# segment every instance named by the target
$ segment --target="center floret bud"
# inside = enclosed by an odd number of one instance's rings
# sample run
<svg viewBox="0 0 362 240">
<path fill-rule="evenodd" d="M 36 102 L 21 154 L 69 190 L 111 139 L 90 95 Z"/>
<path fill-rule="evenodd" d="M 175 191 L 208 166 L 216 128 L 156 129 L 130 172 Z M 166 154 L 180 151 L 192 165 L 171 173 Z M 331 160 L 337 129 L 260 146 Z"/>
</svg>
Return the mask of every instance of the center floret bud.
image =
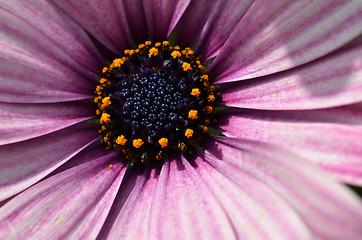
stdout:
<svg viewBox="0 0 362 240">
<path fill-rule="evenodd" d="M 153 43 L 147 40 L 144 44 L 140 44 L 137 49 L 125 49 L 123 57 L 115 59 L 109 67 L 103 68 L 101 78 L 95 92 L 97 96 L 94 100 L 98 107 L 96 112 L 100 119 L 101 128 L 99 132 L 108 149 L 120 151 L 127 160 L 135 162 L 147 162 L 155 160 L 160 160 L 182 154 L 190 154 L 209 131 L 207 126 L 211 123 L 215 112 L 213 106 L 215 99 L 219 94 L 215 92 L 215 87 L 210 85 L 209 78 L 200 62 L 200 58 L 194 56 L 193 52 L 190 48 L 170 47 L 168 41 Z"/>
</svg>

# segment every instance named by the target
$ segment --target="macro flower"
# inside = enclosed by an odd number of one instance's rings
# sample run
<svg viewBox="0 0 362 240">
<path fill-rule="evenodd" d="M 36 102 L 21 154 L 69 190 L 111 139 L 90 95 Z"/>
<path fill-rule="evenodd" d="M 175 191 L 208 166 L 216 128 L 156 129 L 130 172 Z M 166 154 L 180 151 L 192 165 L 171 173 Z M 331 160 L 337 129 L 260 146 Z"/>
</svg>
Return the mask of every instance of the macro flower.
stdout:
<svg viewBox="0 0 362 240">
<path fill-rule="evenodd" d="M 266 0 L 107 0 L 103 1 L 81 0 L 20 0 L 14 1 L 0 0 L 0 92 L 0 239 L 362 239 L 362 202 L 341 182 L 362 186 L 362 40 L 362 2 L 343 0 L 310 1 Z"/>
</svg>

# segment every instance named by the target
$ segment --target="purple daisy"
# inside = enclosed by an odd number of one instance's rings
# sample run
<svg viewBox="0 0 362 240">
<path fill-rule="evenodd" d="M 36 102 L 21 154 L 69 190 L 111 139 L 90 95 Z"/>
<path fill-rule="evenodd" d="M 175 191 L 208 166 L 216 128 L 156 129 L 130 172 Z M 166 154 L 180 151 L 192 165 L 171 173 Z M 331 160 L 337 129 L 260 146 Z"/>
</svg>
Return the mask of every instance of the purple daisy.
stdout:
<svg viewBox="0 0 362 240">
<path fill-rule="evenodd" d="M 362 40 L 362 1 L 330 0 L 321 1 L 255 0 L 206 1 L 202 0 L 116 0 L 100 1 L 0 0 L 0 91 L 0 202 L 0 239 L 362 239 L 362 205 L 361 200 L 338 181 L 362 186 Z M 134 71 L 151 81 L 151 73 L 156 73 L 154 81 L 162 87 L 161 75 L 178 81 L 167 86 L 174 94 L 170 104 L 180 101 L 176 113 L 180 118 L 178 122 L 172 115 L 171 126 L 161 126 L 160 113 L 152 123 L 142 123 L 146 118 L 135 117 L 135 122 L 126 123 L 128 105 L 135 107 L 128 94 L 130 80 L 137 77 Z M 171 33 L 180 49 L 166 45 Z M 212 93 L 221 94 L 212 106 L 207 103 Z M 205 85 L 204 75 L 209 76 L 215 92 Z M 95 91 L 99 93 L 98 110 L 94 103 Z M 92 123 L 92 119 L 98 119 L 104 128 Z M 168 153 L 159 160 L 155 160 L 163 150 Z M 102 78 L 110 81 L 108 86 L 102 84 Z M 215 113 L 220 106 L 230 107 Z M 119 131 L 127 131 L 122 138 Z M 164 102 L 168 95 L 161 95 Z M 166 113 L 173 113 L 168 106 Z M 184 142 L 186 151 L 179 144 Z"/>
</svg>

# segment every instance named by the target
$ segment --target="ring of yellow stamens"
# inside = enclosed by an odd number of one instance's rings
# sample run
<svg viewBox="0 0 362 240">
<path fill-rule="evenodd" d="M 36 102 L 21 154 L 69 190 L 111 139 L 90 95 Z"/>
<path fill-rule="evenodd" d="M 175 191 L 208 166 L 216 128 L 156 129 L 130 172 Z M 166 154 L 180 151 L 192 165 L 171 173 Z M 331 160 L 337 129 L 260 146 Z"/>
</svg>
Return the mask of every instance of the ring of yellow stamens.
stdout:
<svg viewBox="0 0 362 240">
<path fill-rule="evenodd" d="M 166 138 L 162 138 L 158 141 L 161 147 L 164 148 L 168 146 L 168 139 Z"/>
<path fill-rule="evenodd" d="M 190 110 L 188 114 L 188 118 L 189 118 L 193 120 L 197 119 L 198 117 L 198 111 L 196 110 Z"/>
<path fill-rule="evenodd" d="M 133 145 L 135 148 L 139 148 L 145 143 L 141 140 L 143 139 L 134 139 L 133 141 Z"/>
</svg>

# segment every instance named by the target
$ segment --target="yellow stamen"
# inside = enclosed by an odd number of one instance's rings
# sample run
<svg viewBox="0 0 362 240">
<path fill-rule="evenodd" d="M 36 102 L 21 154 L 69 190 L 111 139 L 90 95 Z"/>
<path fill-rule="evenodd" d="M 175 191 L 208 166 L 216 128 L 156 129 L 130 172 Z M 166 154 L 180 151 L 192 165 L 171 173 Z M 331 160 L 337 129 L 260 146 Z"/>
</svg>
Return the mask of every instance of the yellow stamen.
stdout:
<svg viewBox="0 0 362 240">
<path fill-rule="evenodd" d="M 139 148 L 145 143 L 141 140 L 143 139 L 134 139 L 133 141 L 133 145 L 135 148 Z"/>
<path fill-rule="evenodd" d="M 125 60 L 126 59 L 120 58 L 116 59 L 113 61 L 114 66 L 116 67 L 120 67 L 124 64 Z"/>
<path fill-rule="evenodd" d="M 147 55 L 152 56 L 157 56 L 158 52 L 159 52 L 157 48 L 153 47 L 149 50 L 149 54 Z"/>
<path fill-rule="evenodd" d="M 213 108 L 210 106 L 206 106 L 205 109 L 207 112 L 208 113 L 212 113 L 213 112 Z"/>
<path fill-rule="evenodd" d="M 102 73 L 106 73 L 109 69 L 110 68 L 105 67 L 102 69 Z"/>
<path fill-rule="evenodd" d="M 110 97 L 106 97 L 102 99 L 102 102 L 104 107 L 109 107 L 107 106 L 111 105 Z"/>
<path fill-rule="evenodd" d="M 162 148 L 164 148 L 168 146 L 168 139 L 166 138 L 162 138 L 158 141 Z"/>
<path fill-rule="evenodd" d="M 204 126 L 201 126 L 203 133 L 209 132 L 208 131 L 208 127 Z"/>
<path fill-rule="evenodd" d="M 127 49 L 124 51 L 125 55 L 129 55 L 132 56 L 134 54 L 135 50 L 131 49 L 132 50 Z"/>
<path fill-rule="evenodd" d="M 158 47 L 162 45 L 160 44 L 162 43 L 158 42 L 156 44 L 155 42 L 155 47 Z"/>
<path fill-rule="evenodd" d="M 100 121 L 101 124 L 110 122 L 110 115 L 106 113 L 102 113 L 102 115 Z"/>
<path fill-rule="evenodd" d="M 111 164 L 110 163 L 109 168 L 112 168 L 114 166 Z"/>
<path fill-rule="evenodd" d="M 179 58 L 181 57 L 181 53 L 178 51 L 173 51 L 171 54 L 171 55 L 174 59 Z"/>
<path fill-rule="evenodd" d="M 187 149 L 186 145 L 182 142 L 181 141 L 178 145 L 178 147 L 181 151 L 185 151 Z"/>
<path fill-rule="evenodd" d="M 202 65 L 198 65 L 198 68 L 201 69 L 199 70 L 203 72 L 205 69 Z"/>
<path fill-rule="evenodd" d="M 101 78 L 100 81 L 101 84 L 103 84 L 107 82 L 108 80 L 105 78 Z"/>
<path fill-rule="evenodd" d="M 210 86 L 209 81 L 205 81 L 204 84 L 205 87 L 209 87 Z"/>
<path fill-rule="evenodd" d="M 101 113 L 101 112 L 98 108 L 96 111 L 97 116 L 98 115 L 102 114 Z"/>
<path fill-rule="evenodd" d="M 151 41 L 147 41 L 146 40 L 145 45 L 151 45 L 153 43 Z"/>
<path fill-rule="evenodd" d="M 190 110 L 188 114 L 188 118 L 192 119 L 193 120 L 197 119 L 198 118 L 197 113 L 198 115 L 198 111 L 196 110 Z"/>
<path fill-rule="evenodd" d="M 192 70 L 192 68 L 190 64 L 186 62 L 184 62 L 182 66 L 182 67 L 184 71 L 188 71 Z"/>
<path fill-rule="evenodd" d="M 116 140 L 116 143 L 123 146 L 127 143 L 127 139 L 123 136 L 125 135 L 120 135 L 122 136 L 118 136 Z"/>
<path fill-rule="evenodd" d="M 138 48 L 141 49 L 146 46 L 143 44 L 139 44 Z"/>
<path fill-rule="evenodd" d="M 188 129 L 185 131 L 185 135 L 187 138 L 191 138 L 193 135 L 194 131 L 192 129 Z"/>
<path fill-rule="evenodd" d="M 165 46 L 168 46 L 169 45 L 169 41 L 164 41 L 161 43 Z"/>
<path fill-rule="evenodd" d="M 198 88 L 193 88 L 191 92 L 191 96 L 192 95 L 196 97 L 199 97 L 200 93 L 200 92 Z"/>
<path fill-rule="evenodd" d="M 206 75 L 203 75 L 200 77 L 201 81 L 208 81 L 209 79 L 208 75 L 204 74 Z"/>
<path fill-rule="evenodd" d="M 213 102 L 215 100 L 215 96 L 212 94 L 210 94 L 207 98 L 207 99 L 209 102 Z"/>
</svg>

